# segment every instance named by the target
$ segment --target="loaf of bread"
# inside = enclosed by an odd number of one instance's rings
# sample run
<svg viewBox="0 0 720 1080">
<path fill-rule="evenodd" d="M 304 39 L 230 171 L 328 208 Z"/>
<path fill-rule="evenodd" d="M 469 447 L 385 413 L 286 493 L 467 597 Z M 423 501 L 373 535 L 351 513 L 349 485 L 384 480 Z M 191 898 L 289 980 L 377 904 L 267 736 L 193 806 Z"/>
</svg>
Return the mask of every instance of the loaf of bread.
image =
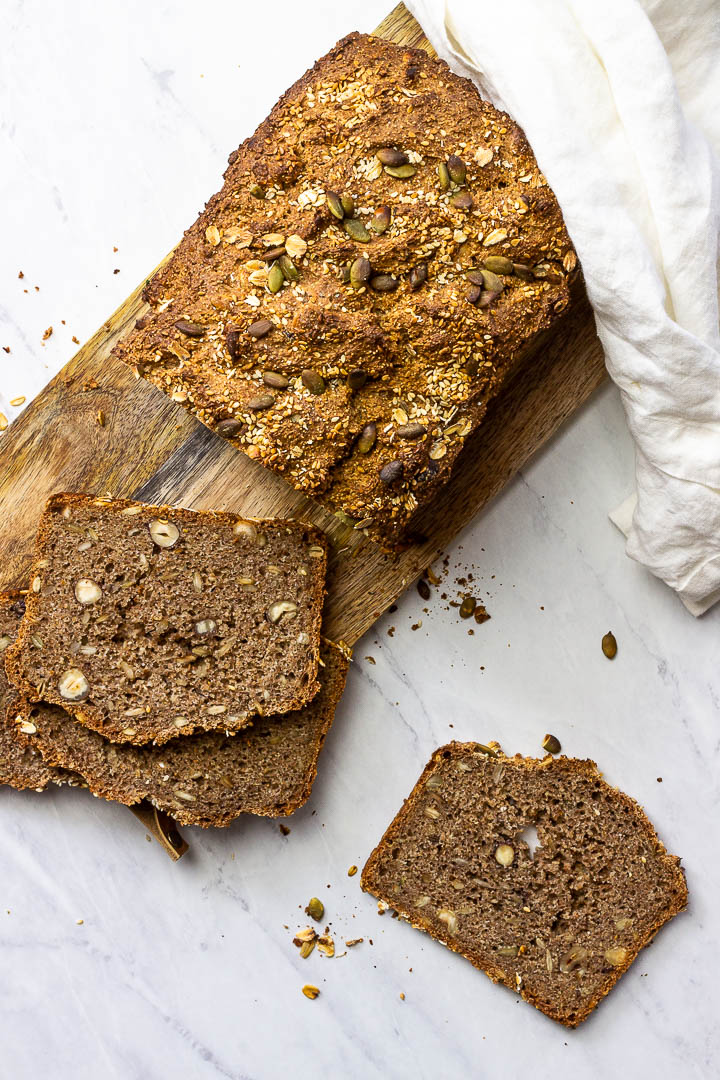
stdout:
<svg viewBox="0 0 720 1080">
<path fill-rule="evenodd" d="M 454 743 L 438 749 L 363 870 L 362 885 L 405 919 L 463 955 L 495 982 L 504 984 L 553 1019 L 573 1028 L 585 1019 L 666 921 L 687 905 L 687 890 L 679 858 L 668 855 L 639 804 L 605 782 L 593 762 L 573 759 L 506 757 L 502 752 L 473 743 Z M 533 851 L 526 838 L 533 827 L 539 843 Z"/>
<path fill-rule="evenodd" d="M 291 814 L 307 801 L 317 772 L 318 757 L 344 687 L 348 663 L 345 652 L 327 641 L 321 647 L 320 689 L 311 702 L 301 709 L 283 715 L 256 718 L 253 726 L 230 736 L 217 732 L 204 732 L 174 739 L 161 746 L 117 744 L 79 724 L 61 707 L 22 701 L 13 709 L 14 722 L 46 762 L 65 767 L 82 776 L 94 795 L 133 806 L 145 799 L 183 825 L 226 826 L 242 813 L 277 817 Z"/>
<path fill-rule="evenodd" d="M 304 706 L 316 693 L 327 546 L 322 532 L 300 522 L 246 521 L 228 513 L 201 512 L 72 494 L 56 494 L 50 499 L 40 524 L 25 615 L 15 643 L 5 650 L 7 675 L 26 698 L 63 706 L 75 719 L 117 742 L 158 743 L 199 730 L 235 731 L 252 722 L 253 715 L 278 715 Z"/>
<path fill-rule="evenodd" d="M 397 47 L 374 37 L 352 33 L 320 60 L 281 99 L 253 136 L 231 155 L 223 186 L 143 292 L 150 308 L 114 353 L 231 443 L 390 548 L 400 543 L 421 509 L 447 477 L 468 436 L 481 423 L 488 404 L 541 331 L 551 327 L 570 303 L 570 279 L 577 264 L 557 203 L 520 128 L 482 99 L 472 84 L 423 51 Z"/>
<path fill-rule="evenodd" d="M 0 784 L 6 784 L 19 789 L 43 790 L 50 782 L 65 783 L 69 775 L 63 770 L 47 765 L 37 749 L 31 745 L 22 723 L 16 724 L 19 696 L 8 682 L 5 671 L 4 658 L 6 650 L 15 640 L 19 624 L 25 610 L 24 593 L 16 592 L 0 593 Z"/>
</svg>

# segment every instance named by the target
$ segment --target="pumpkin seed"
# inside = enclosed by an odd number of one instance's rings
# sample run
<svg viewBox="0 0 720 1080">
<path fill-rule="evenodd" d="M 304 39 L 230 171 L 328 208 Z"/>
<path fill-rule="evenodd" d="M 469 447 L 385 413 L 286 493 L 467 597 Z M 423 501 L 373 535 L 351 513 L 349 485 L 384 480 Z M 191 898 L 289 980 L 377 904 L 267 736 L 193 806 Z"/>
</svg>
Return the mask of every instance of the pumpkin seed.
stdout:
<svg viewBox="0 0 720 1080">
<path fill-rule="evenodd" d="M 462 601 L 459 611 L 460 617 L 465 619 L 470 618 L 473 614 L 477 605 L 477 602 L 475 598 L 471 596 L 465 596 Z"/>
<path fill-rule="evenodd" d="M 267 286 L 270 292 L 274 294 L 280 291 L 285 280 L 283 272 L 278 262 L 274 262 L 268 273 Z"/>
<path fill-rule="evenodd" d="M 358 390 L 364 386 L 368 377 L 367 373 L 363 369 L 357 368 L 348 373 L 347 380 L 346 379 L 348 387 L 352 390 Z"/>
<path fill-rule="evenodd" d="M 482 270 L 478 269 L 472 269 L 467 272 L 466 277 L 471 284 L 477 285 L 482 287 L 484 284 L 484 280 Z"/>
<path fill-rule="evenodd" d="M 292 260 L 287 254 L 283 254 L 278 260 L 278 264 L 285 279 L 289 282 L 294 282 L 299 280 L 300 275 Z"/>
<path fill-rule="evenodd" d="M 249 186 L 248 191 L 250 195 L 257 199 L 261 200 L 265 198 L 265 192 L 262 186 L 258 183 L 254 183 Z"/>
<path fill-rule="evenodd" d="M 316 896 L 310 899 L 305 911 L 311 918 L 317 922 L 321 921 L 325 911 L 323 903 Z"/>
<path fill-rule="evenodd" d="M 264 319 L 255 322 L 248 327 L 248 332 L 250 336 L 256 339 L 259 339 L 267 335 L 273 328 L 273 324 L 270 320 Z"/>
<path fill-rule="evenodd" d="M 502 256 L 497 256 L 489 255 L 484 260 L 484 266 L 487 270 L 498 274 L 509 275 L 513 274 L 513 263 L 509 258 Z"/>
<path fill-rule="evenodd" d="M 228 438 L 236 436 L 242 432 L 244 425 L 238 420 L 232 418 L 228 418 L 219 422 L 215 429 L 216 433 L 224 438 Z"/>
<path fill-rule="evenodd" d="M 370 278 L 369 284 L 374 291 L 381 292 L 392 292 L 397 288 L 398 282 L 396 278 L 391 275 L 383 274 L 379 274 Z"/>
<path fill-rule="evenodd" d="M 343 227 L 346 233 L 355 241 L 364 243 L 369 241 L 371 238 L 370 234 L 361 220 L 356 218 L 352 218 L 343 221 Z"/>
<path fill-rule="evenodd" d="M 345 214 L 348 218 L 353 216 L 355 207 L 353 197 L 350 195 L 345 193 L 340 196 L 341 204 Z"/>
<path fill-rule="evenodd" d="M 285 246 L 277 246 L 272 248 L 271 248 L 262 253 L 261 257 L 264 262 L 271 263 L 285 254 Z"/>
<path fill-rule="evenodd" d="M 420 263 L 411 269 L 409 276 L 409 282 L 411 291 L 416 291 L 421 288 L 423 284 L 427 281 L 428 275 L 428 268 L 426 263 Z"/>
<path fill-rule="evenodd" d="M 269 408 L 273 405 L 275 398 L 271 395 L 259 395 L 251 398 L 247 403 L 247 408 L 253 411 L 262 411 Z"/>
<path fill-rule="evenodd" d="M 554 755 L 560 753 L 561 749 L 561 745 L 558 739 L 553 734 L 546 734 L 543 739 L 542 744 L 543 749 L 547 752 Z"/>
<path fill-rule="evenodd" d="M 523 264 L 517 263 L 513 263 L 513 271 L 516 276 L 525 281 L 532 282 L 534 279 L 533 273 L 529 267 Z"/>
<path fill-rule="evenodd" d="M 617 653 L 617 642 L 613 633 L 609 632 L 602 637 L 602 650 L 605 656 L 609 659 L 613 659 Z"/>
<path fill-rule="evenodd" d="M 376 157 L 383 166 L 398 167 L 407 164 L 409 159 L 405 153 L 394 148 L 387 147 L 377 150 Z"/>
<path fill-rule="evenodd" d="M 205 327 L 189 320 L 179 320 L 173 325 L 183 334 L 191 338 L 203 338 L 205 331 Z"/>
<path fill-rule="evenodd" d="M 499 277 L 489 269 L 483 269 L 481 272 L 485 289 L 498 294 L 502 292 L 504 288 L 504 284 L 500 277 Z"/>
<path fill-rule="evenodd" d="M 453 207 L 467 211 L 472 209 L 474 204 L 472 197 L 468 191 L 461 191 L 451 197 L 450 202 Z"/>
<path fill-rule="evenodd" d="M 499 946 L 496 951 L 498 955 L 505 957 L 512 958 L 517 957 L 519 950 L 517 946 Z"/>
<path fill-rule="evenodd" d="M 480 308 L 485 308 L 490 306 L 500 295 L 502 291 L 494 290 L 483 290 L 479 298 L 477 303 Z"/>
<path fill-rule="evenodd" d="M 265 371 L 262 376 L 264 384 L 274 389 L 285 390 L 289 384 L 289 379 L 280 373 L 269 371 Z"/>
<path fill-rule="evenodd" d="M 302 383 L 309 392 L 315 395 L 320 395 L 325 391 L 326 385 L 322 376 L 314 370 L 310 369 L 304 369 L 301 374 L 301 379 Z"/>
<path fill-rule="evenodd" d="M 391 223 L 391 210 L 387 205 L 383 205 L 376 210 L 374 216 L 369 222 L 369 228 L 374 232 L 379 235 L 385 232 Z"/>
<path fill-rule="evenodd" d="M 448 168 L 446 163 L 442 162 L 438 165 L 438 178 L 440 190 L 443 192 L 449 190 L 451 183 Z"/>
<path fill-rule="evenodd" d="M 458 156 L 452 153 L 447 161 L 447 169 L 450 180 L 454 183 L 460 185 L 466 182 L 466 163 Z"/>
<path fill-rule="evenodd" d="M 426 434 L 427 428 L 423 425 L 419 423 L 411 423 L 399 426 L 396 430 L 397 437 L 409 440 L 415 440 Z"/>
<path fill-rule="evenodd" d="M 377 435 L 377 428 L 375 422 L 369 422 L 363 429 L 357 441 L 357 448 L 360 453 L 365 454 L 369 453 L 375 446 Z"/>
<path fill-rule="evenodd" d="M 335 218 L 339 220 L 343 220 L 345 213 L 340 196 L 335 191 L 326 191 L 326 200 L 328 208 Z"/>
<path fill-rule="evenodd" d="M 431 597 L 430 585 L 422 578 L 417 581 L 417 590 L 421 598 L 426 601 L 429 601 Z M 429 786 L 429 782 L 425 786 Z"/>
<path fill-rule="evenodd" d="M 355 260 L 350 266 L 349 275 L 349 280 L 351 285 L 356 288 L 360 288 L 366 285 L 370 278 L 372 271 L 370 261 L 364 255 Z"/>
<path fill-rule="evenodd" d="M 395 178 L 404 179 L 413 177 L 417 171 L 416 166 L 409 164 L 402 164 L 398 166 L 384 166 L 385 173 Z"/>
<path fill-rule="evenodd" d="M 381 470 L 379 475 L 382 482 L 388 486 L 393 484 L 402 478 L 404 473 L 404 467 L 402 461 L 398 460 L 393 460 L 386 464 Z"/>
</svg>

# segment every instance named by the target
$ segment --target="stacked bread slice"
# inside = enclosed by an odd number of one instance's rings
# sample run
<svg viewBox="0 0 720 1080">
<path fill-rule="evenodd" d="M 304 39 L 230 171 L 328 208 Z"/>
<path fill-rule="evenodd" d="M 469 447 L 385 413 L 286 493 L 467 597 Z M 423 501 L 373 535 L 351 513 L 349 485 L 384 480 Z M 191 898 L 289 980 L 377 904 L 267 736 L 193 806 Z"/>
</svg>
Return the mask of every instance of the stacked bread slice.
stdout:
<svg viewBox="0 0 720 1080">
<path fill-rule="evenodd" d="M 27 594 L 5 594 L 0 600 L 6 681 L 0 737 L 0 779 L 17 787 L 40 787 L 74 778 L 99 796 L 133 806 L 145 800 L 185 824 L 224 826 L 241 814 L 289 815 L 307 800 L 317 771 L 317 760 L 343 689 L 348 663 L 345 649 L 320 637 L 328 549 L 323 534 L 301 522 L 244 520 L 228 513 L 198 512 L 74 494 L 53 495 L 40 522 L 35 561 Z"/>
</svg>

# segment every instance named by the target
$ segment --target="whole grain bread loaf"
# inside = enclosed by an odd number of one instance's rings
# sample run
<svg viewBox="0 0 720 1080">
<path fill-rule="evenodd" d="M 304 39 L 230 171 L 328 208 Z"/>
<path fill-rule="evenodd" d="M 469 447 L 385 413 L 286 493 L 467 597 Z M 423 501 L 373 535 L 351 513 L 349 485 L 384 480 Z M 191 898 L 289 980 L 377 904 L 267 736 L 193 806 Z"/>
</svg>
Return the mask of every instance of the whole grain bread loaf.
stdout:
<svg viewBox="0 0 720 1080">
<path fill-rule="evenodd" d="M 443 483 L 469 434 L 481 423 L 488 404 L 537 335 L 553 325 L 567 306 L 576 259 L 557 203 L 520 128 L 479 96 L 474 86 L 423 51 L 399 47 L 368 35 L 350 34 L 295 83 L 253 135 L 233 154 L 221 188 L 143 293 L 151 308 L 114 353 L 229 441 L 388 546 L 398 543 L 416 513 Z"/>
<path fill-rule="evenodd" d="M 22 724 L 16 725 L 18 694 L 8 683 L 5 671 L 4 656 L 7 649 L 15 640 L 19 624 L 25 610 L 24 593 L 16 592 L 0 593 L 0 784 L 7 784 L 15 788 L 43 790 L 51 781 L 60 784 L 67 781 L 69 775 L 63 770 L 47 765 L 36 747 L 31 744 Z"/>
<path fill-rule="evenodd" d="M 327 548 L 323 534 L 302 522 L 246 521 L 228 513 L 199 512 L 75 494 L 56 494 L 50 499 L 40 524 L 26 612 L 15 643 L 5 651 L 8 676 L 25 697 L 63 706 L 80 722 L 117 742 L 158 743 L 199 730 L 235 731 L 251 722 L 254 715 L 284 713 L 308 703 L 318 690 L 317 673 Z"/>
<path fill-rule="evenodd" d="M 131 805 L 146 799 L 184 825 L 225 826 L 243 813 L 277 817 L 292 813 L 307 801 L 317 772 L 318 758 L 344 687 L 348 660 L 342 648 L 324 641 L 321 652 L 320 690 L 307 706 L 283 715 L 257 718 L 252 727 L 230 736 L 215 732 L 204 732 L 170 741 L 161 746 L 135 746 L 114 743 L 77 723 L 65 710 L 57 706 L 24 702 L 15 711 L 15 720 L 46 761 L 70 769 L 82 776 L 94 795 Z"/>
<path fill-rule="evenodd" d="M 495 982 L 506 985 L 551 1018 L 573 1028 L 586 1018 L 664 923 L 687 905 L 687 888 L 678 857 L 668 855 L 639 804 L 606 783 L 593 762 L 564 758 L 514 758 L 475 743 L 453 743 L 438 749 L 364 868 L 361 885 L 413 924 L 469 959 Z M 540 843 L 534 850 L 523 835 L 532 826 Z"/>
</svg>

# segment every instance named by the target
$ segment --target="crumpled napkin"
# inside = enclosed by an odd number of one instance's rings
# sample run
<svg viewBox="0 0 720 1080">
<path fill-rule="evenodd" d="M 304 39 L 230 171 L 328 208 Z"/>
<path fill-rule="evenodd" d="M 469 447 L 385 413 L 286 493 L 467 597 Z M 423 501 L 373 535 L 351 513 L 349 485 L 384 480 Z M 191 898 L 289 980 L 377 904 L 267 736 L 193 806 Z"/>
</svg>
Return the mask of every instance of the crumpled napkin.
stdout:
<svg viewBox="0 0 720 1080">
<path fill-rule="evenodd" d="M 720 13 L 716 0 L 499 0 L 406 0 L 438 53 L 459 73 L 473 78 L 485 96 L 520 122 L 559 201 L 583 270 L 609 372 L 619 387 L 636 449 L 636 496 L 610 516 L 627 534 L 627 552 L 675 590 L 693 614 L 700 614 L 720 598 L 720 333 L 718 317 L 718 265 L 720 230 Z"/>
</svg>

